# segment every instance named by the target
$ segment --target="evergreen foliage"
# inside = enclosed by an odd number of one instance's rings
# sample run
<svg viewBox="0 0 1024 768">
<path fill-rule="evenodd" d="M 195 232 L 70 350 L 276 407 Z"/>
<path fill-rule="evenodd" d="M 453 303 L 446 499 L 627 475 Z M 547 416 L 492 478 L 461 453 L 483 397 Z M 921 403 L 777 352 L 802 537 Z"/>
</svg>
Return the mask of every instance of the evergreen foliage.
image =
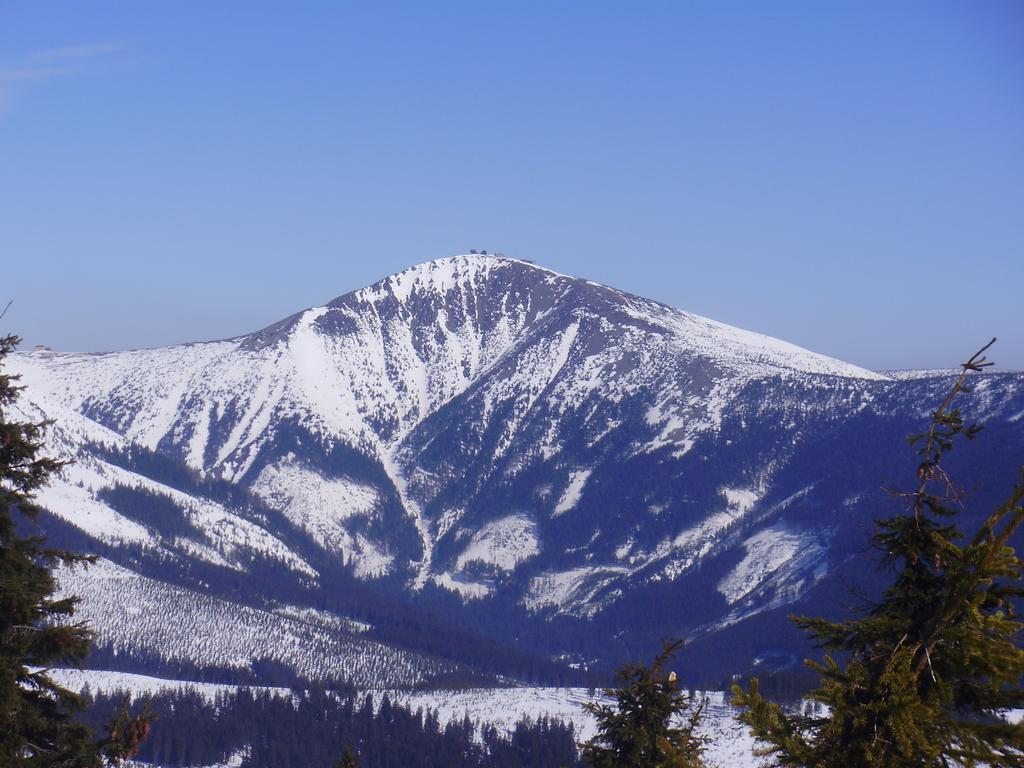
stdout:
<svg viewBox="0 0 1024 768">
<path fill-rule="evenodd" d="M 193 690 L 171 691 L 136 699 L 133 705 L 148 708 L 156 717 L 152 732 L 140 748 L 137 759 L 165 767 L 222 764 L 233 759 L 243 768 L 279 768 L 286 765 L 307 768 L 338 768 L 345 764 L 347 747 L 359 768 L 580 768 L 572 725 L 545 717 L 520 721 L 509 735 L 501 733 L 492 726 L 475 724 L 467 718 L 444 724 L 433 710 L 414 709 L 393 701 L 386 695 L 314 688 L 281 696 L 280 692 L 244 688 L 219 694 L 211 701 Z M 91 724 L 100 727 L 121 704 L 119 695 L 96 694 L 85 714 Z"/>
<path fill-rule="evenodd" d="M 100 489 L 96 494 L 97 499 L 104 502 L 118 512 L 144 525 L 161 536 L 171 540 L 177 537 L 201 538 L 201 534 L 193 528 L 186 510 L 176 501 L 168 496 L 154 492 L 146 488 L 129 486 L 115 482 L 111 487 Z"/>
<path fill-rule="evenodd" d="M 356 755 L 353 751 L 350 746 L 346 744 L 344 748 L 343 753 L 335 768 L 358 768 L 358 760 Z"/>
<path fill-rule="evenodd" d="M 650 667 L 640 663 L 629 663 L 617 673 L 622 685 L 616 689 L 605 689 L 605 694 L 615 699 L 615 705 L 592 703 L 585 707 L 597 720 L 598 734 L 582 747 L 582 759 L 595 768 L 698 768 L 704 765 L 702 757 L 707 739 L 696 734 L 703 712 L 704 702 L 694 703 L 691 696 L 681 691 L 675 673 L 664 672 L 664 666 L 682 645 L 682 641 L 667 642 Z"/>
<path fill-rule="evenodd" d="M 954 403 L 958 395 L 968 391 L 967 377 L 989 365 L 983 356 L 991 342 L 962 365 L 962 371 L 943 403 L 933 412 L 927 432 L 909 438 L 921 457 L 915 489 L 896 495 L 907 502 L 906 513 L 878 522 L 873 543 L 898 573 L 880 600 L 857 619 L 838 623 L 804 616 L 792 619 L 830 653 L 822 663 L 806 662 L 822 679 L 809 698 L 826 706 L 819 715 L 792 714 L 762 696 L 755 679 L 746 691 L 735 686 L 733 701 L 744 708 L 740 718 L 766 746 L 764 752 L 779 766 L 1024 766 L 1024 728 L 1001 717 L 1007 709 L 1024 706 L 1024 653 L 1014 641 L 1023 626 L 1014 611 L 1014 601 L 1024 593 L 1021 581 L 1024 563 L 1007 543 L 1024 518 L 1024 480 L 1016 485 L 1008 500 L 996 509 L 967 543 L 955 522 L 965 496 L 945 472 L 941 461 L 959 439 L 974 440 L 980 426 L 968 424 Z"/>
<path fill-rule="evenodd" d="M 56 584 L 51 570 L 59 564 L 71 566 L 90 562 L 92 558 L 45 546 L 41 536 L 19 536 L 16 515 L 33 521 L 40 511 L 33 497 L 62 466 L 61 462 L 41 455 L 47 422 L 26 421 L 17 409 L 18 377 L 4 373 L 0 367 L 0 766 L 69 766 L 87 768 L 114 763 L 131 756 L 148 728 L 148 718 L 131 720 L 119 713 L 110 724 L 108 739 L 93 743 L 90 731 L 74 718 L 84 704 L 80 696 L 54 683 L 45 670 L 53 666 L 80 665 L 89 651 L 91 633 L 83 623 L 70 623 L 77 602 L 73 597 L 55 598 Z M 13 351 L 20 339 L 12 335 L 0 338 L 0 363 Z"/>
</svg>

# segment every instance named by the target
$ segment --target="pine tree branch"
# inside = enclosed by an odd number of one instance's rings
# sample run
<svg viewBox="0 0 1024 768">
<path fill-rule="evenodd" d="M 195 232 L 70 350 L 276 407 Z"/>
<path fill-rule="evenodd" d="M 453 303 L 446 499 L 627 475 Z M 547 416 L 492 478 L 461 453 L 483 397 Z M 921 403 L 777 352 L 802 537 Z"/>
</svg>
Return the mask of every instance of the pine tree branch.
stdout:
<svg viewBox="0 0 1024 768">
<path fill-rule="evenodd" d="M 919 526 L 928 484 L 932 480 L 942 452 L 936 448 L 936 442 L 940 437 L 940 427 L 944 424 L 948 424 L 948 411 L 956 396 L 964 390 L 964 382 L 969 372 L 976 372 L 992 364 L 985 359 L 984 354 L 997 340 L 994 336 L 990 341 L 971 356 L 961 367 L 961 372 L 944 400 L 932 415 L 925 441 L 925 446 L 920 452 L 925 458 L 918 468 L 920 483 L 915 494 L 914 513 Z"/>
<path fill-rule="evenodd" d="M 930 655 L 940 641 L 942 634 L 959 611 L 970 594 L 977 590 L 981 581 L 988 577 L 993 559 L 1003 550 L 1009 538 L 1024 519 L 1024 506 L 1019 506 L 1024 499 L 1024 483 L 1019 483 L 1011 496 L 986 522 L 976 534 L 967 550 L 968 553 L 980 553 L 971 570 L 965 570 L 969 561 L 966 557 L 959 570 L 964 574 L 956 588 L 948 592 L 938 615 L 933 619 L 931 627 L 918 647 L 924 651 L 915 665 L 915 677 L 920 675 L 926 666 L 930 666 Z M 1012 517 L 997 538 L 993 538 L 994 532 L 1004 517 L 1012 513 Z"/>
</svg>

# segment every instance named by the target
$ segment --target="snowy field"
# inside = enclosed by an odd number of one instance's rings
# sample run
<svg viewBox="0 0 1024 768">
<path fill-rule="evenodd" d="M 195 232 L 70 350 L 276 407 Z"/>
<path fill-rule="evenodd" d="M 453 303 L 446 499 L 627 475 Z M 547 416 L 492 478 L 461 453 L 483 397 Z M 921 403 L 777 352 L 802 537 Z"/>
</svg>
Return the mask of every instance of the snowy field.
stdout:
<svg viewBox="0 0 1024 768">
<path fill-rule="evenodd" d="M 511 731 L 517 722 L 528 717 L 535 720 L 546 715 L 572 723 L 581 742 L 595 736 L 595 721 L 582 707 L 592 699 L 587 688 L 525 688 L 479 689 L 463 691 L 388 692 L 394 699 L 415 709 L 421 707 L 437 711 L 441 722 L 461 720 L 467 715 L 477 724 L 490 723 L 500 730 Z M 759 764 L 753 753 L 754 742 L 744 727 L 734 719 L 732 708 L 726 703 L 722 692 L 709 692 L 703 733 L 711 739 L 706 756 L 708 765 L 718 768 L 745 768 Z"/>
<path fill-rule="evenodd" d="M 71 690 L 80 691 L 87 689 L 92 693 L 129 693 L 133 698 L 142 696 L 163 694 L 189 690 L 201 694 L 210 704 L 214 702 L 218 694 L 229 693 L 242 688 L 258 691 L 274 692 L 283 696 L 292 695 L 289 688 L 256 687 L 174 680 L 124 672 L 69 669 L 50 669 L 50 677 L 61 685 Z"/>
<path fill-rule="evenodd" d="M 595 721 L 582 707 L 592 698 L 587 688 L 522 687 L 497 689 L 474 689 L 463 691 L 429 691 L 375 690 L 370 692 L 378 705 L 385 693 L 396 703 L 437 712 L 440 722 L 462 721 L 467 714 L 478 727 L 488 723 L 507 733 L 523 718 L 538 719 L 546 715 L 573 724 L 580 742 L 591 738 L 595 732 Z M 213 702 L 218 694 L 234 690 L 236 686 L 208 683 L 194 683 L 127 673 L 86 670 L 59 669 L 52 672 L 53 678 L 70 689 L 80 690 L 88 687 L 93 693 L 123 691 L 135 696 L 193 689 Z M 708 765 L 714 768 L 752 768 L 759 764 L 753 753 L 754 742 L 745 729 L 735 720 L 722 692 L 709 692 L 703 733 L 711 739 L 706 756 Z M 285 688 L 259 688 L 288 696 L 292 692 Z"/>
</svg>

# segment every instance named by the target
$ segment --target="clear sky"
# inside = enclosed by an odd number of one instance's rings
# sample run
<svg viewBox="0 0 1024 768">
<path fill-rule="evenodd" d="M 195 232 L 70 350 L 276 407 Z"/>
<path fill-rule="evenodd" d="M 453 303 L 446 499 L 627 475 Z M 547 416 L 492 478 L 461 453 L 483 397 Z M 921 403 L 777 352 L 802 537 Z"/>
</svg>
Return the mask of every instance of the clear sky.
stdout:
<svg viewBox="0 0 1024 768">
<path fill-rule="evenodd" d="M 225 337 L 248 332 L 419 262 L 481 247 L 525 258 L 873 368 L 953 365 L 994 334 L 1002 339 L 991 355 L 1003 367 L 1024 368 L 1024 2 L 985 0 L 906 2 L 439 2 L 0 2 L 0 298 L 15 300 L 0 329 L 61 350 L 104 350 Z"/>
</svg>

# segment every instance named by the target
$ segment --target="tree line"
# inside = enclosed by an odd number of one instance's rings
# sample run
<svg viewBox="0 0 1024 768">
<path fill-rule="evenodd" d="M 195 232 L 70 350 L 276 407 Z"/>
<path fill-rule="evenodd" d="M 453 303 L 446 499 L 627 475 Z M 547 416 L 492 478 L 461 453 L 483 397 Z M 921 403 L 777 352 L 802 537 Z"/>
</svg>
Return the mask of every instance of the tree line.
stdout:
<svg viewBox="0 0 1024 768">
<path fill-rule="evenodd" d="M 152 730 L 136 754 L 136 759 L 164 766 L 190 766 L 219 764 L 236 755 L 242 768 L 275 768 L 286 765 L 332 768 L 348 748 L 360 768 L 552 768 L 580 766 L 572 724 L 545 717 L 535 720 L 523 719 L 506 735 L 490 725 L 475 723 L 467 717 L 446 724 L 440 721 L 437 712 L 395 703 L 387 694 L 330 691 L 316 687 L 287 694 L 245 688 L 219 694 L 211 700 L 194 691 L 186 690 L 139 697 L 130 702 L 129 712 L 153 716 Z M 90 696 L 82 722 L 98 730 L 127 703 L 120 694 L 103 693 Z"/>
</svg>

